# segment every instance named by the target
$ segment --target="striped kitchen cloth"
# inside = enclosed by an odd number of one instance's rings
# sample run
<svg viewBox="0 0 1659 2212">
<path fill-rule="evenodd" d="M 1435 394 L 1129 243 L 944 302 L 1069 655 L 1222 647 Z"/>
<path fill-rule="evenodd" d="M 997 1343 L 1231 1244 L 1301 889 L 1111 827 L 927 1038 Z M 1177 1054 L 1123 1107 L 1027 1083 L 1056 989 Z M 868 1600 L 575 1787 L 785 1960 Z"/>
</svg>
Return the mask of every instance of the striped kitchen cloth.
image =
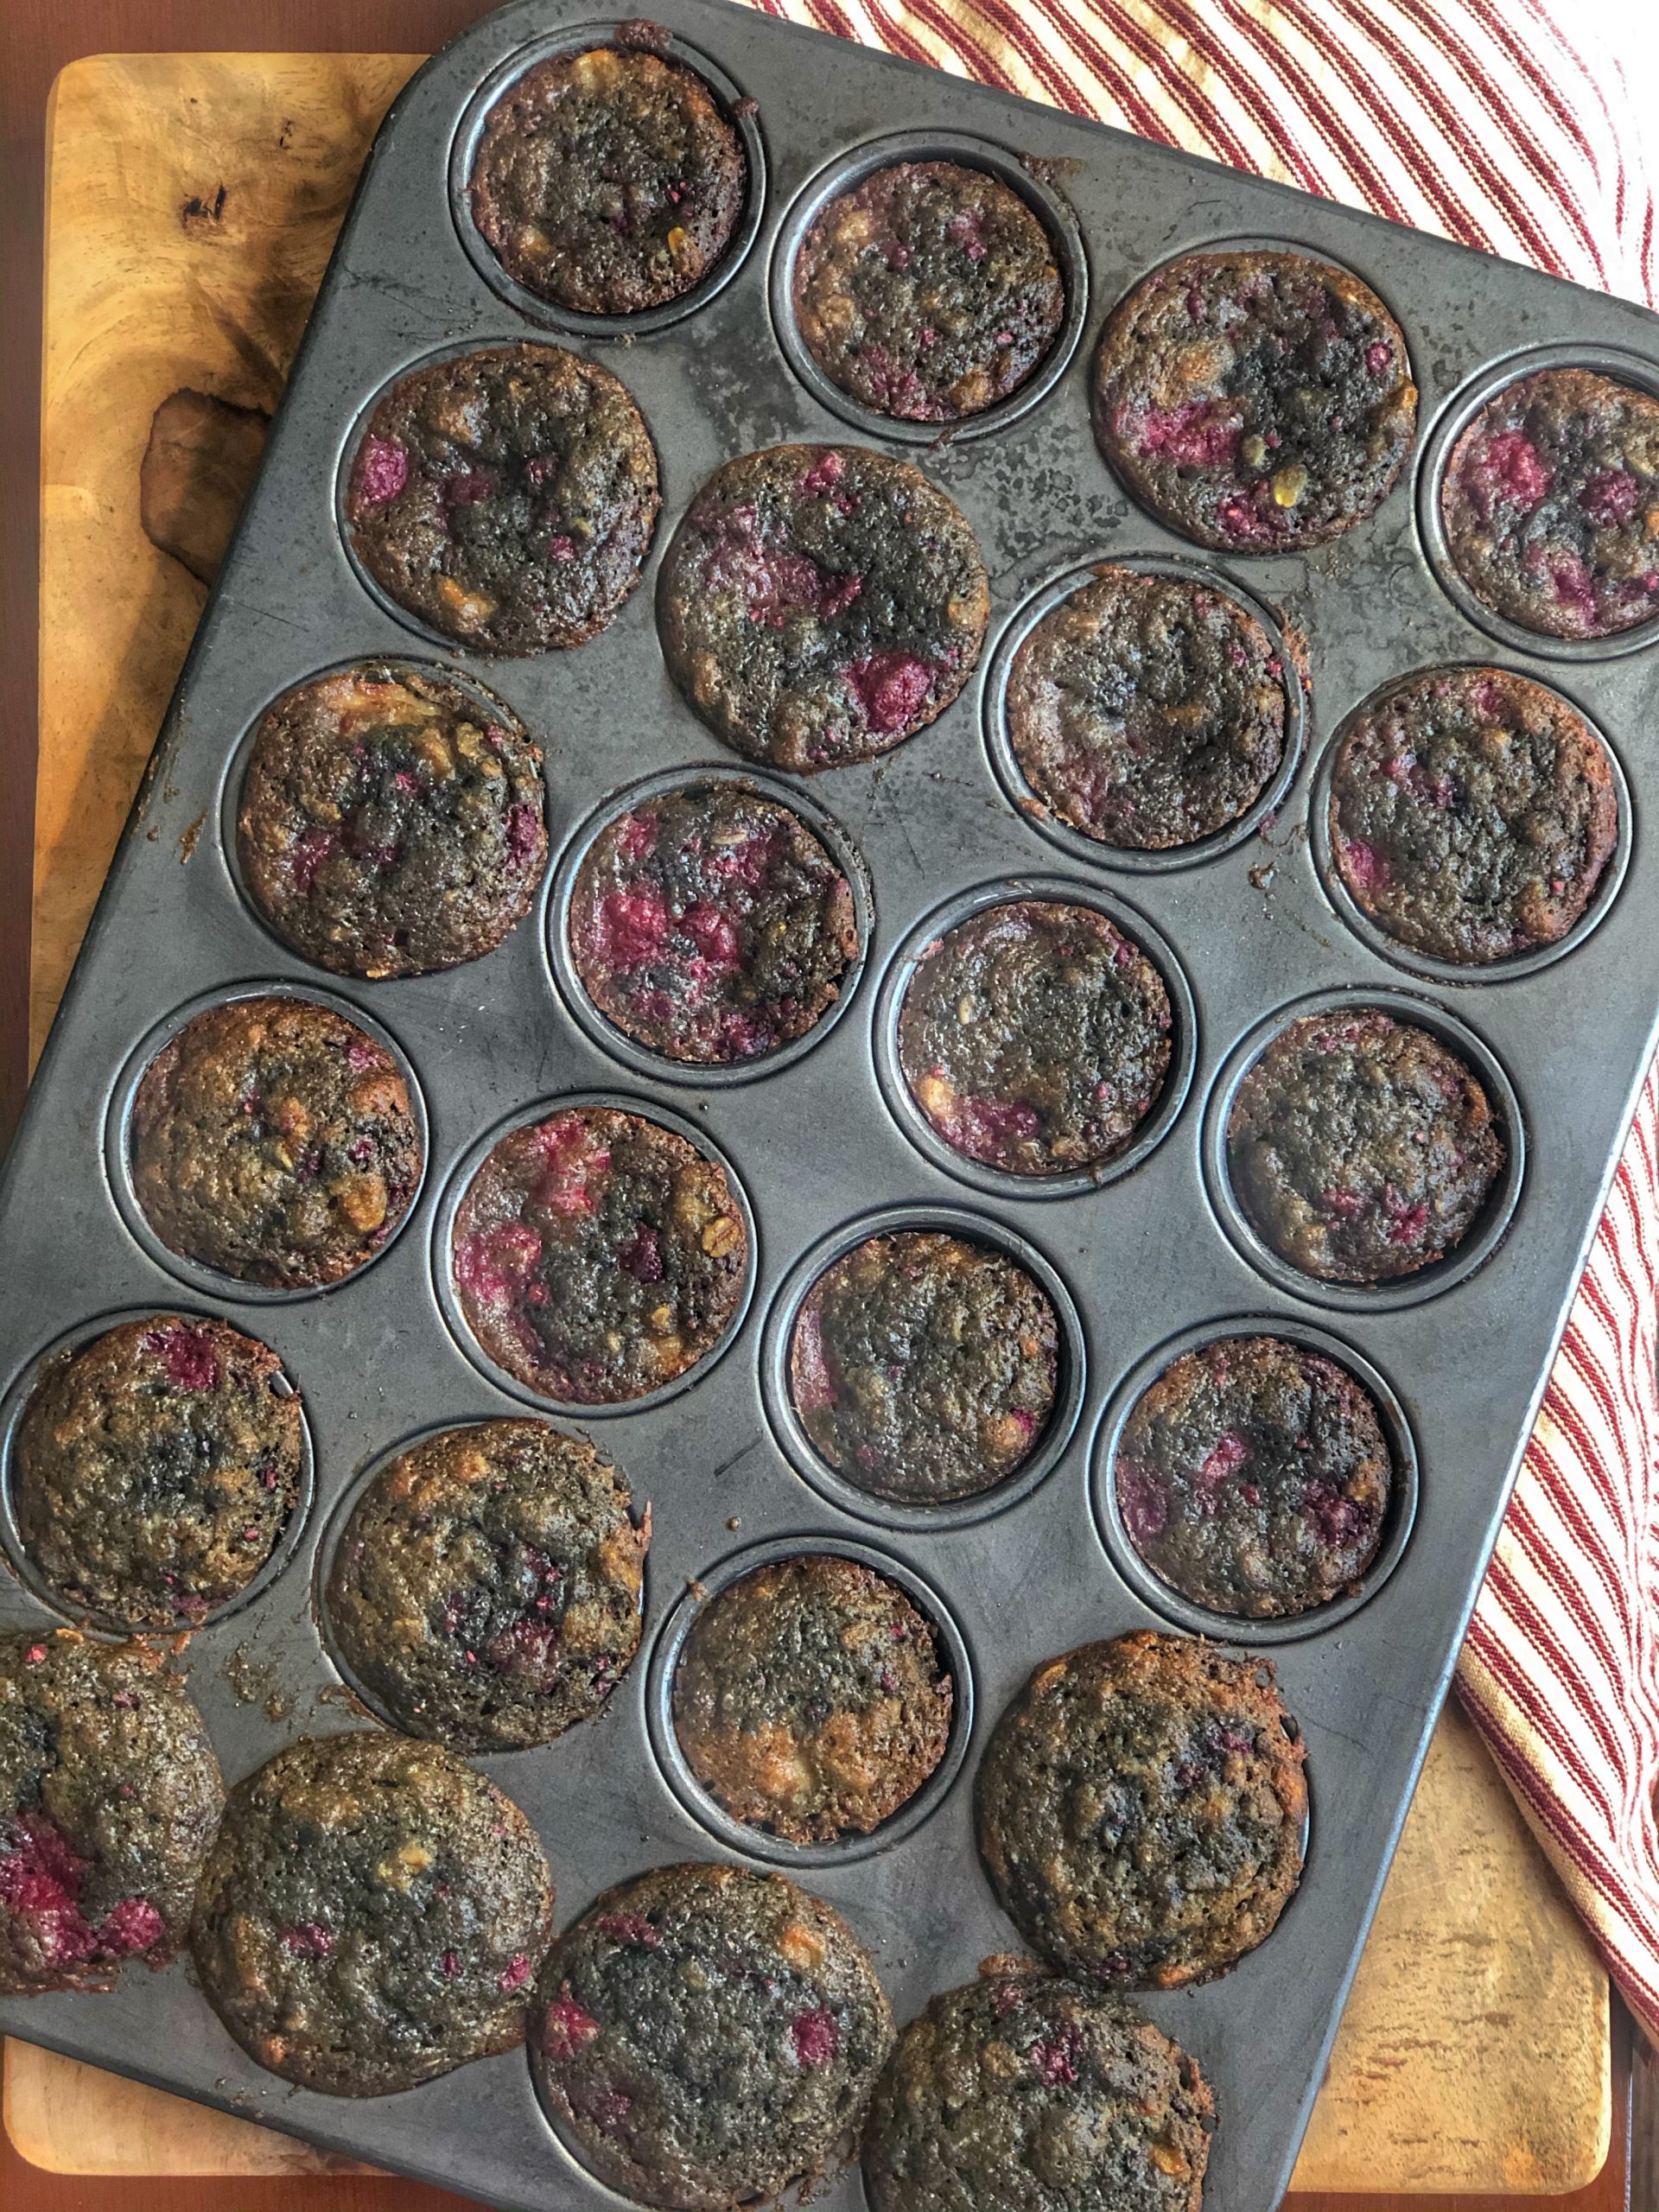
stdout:
<svg viewBox="0 0 1659 2212">
<path fill-rule="evenodd" d="M 1618 61 L 1564 0 L 754 0 L 769 12 L 1052 104 L 1654 306 L 1659 251 L 1636 102 Z M 1659 1777 L 1659 1406 L 1653 1289 L 1659 1264 L 1659 1070 L 1650 1071 L 1459 1667 L 1459 1690 L 1637 2017 L 1659 2041 L 1659 1873 L 1654 1794 Z"/>
</svg>

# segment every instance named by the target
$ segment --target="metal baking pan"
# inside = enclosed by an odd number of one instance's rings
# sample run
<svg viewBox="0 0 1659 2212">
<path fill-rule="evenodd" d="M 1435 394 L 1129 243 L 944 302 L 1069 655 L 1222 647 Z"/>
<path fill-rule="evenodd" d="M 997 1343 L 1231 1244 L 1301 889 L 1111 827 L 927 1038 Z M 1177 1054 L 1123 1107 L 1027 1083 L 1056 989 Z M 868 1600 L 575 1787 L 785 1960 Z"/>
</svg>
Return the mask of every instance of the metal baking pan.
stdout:
<svg viewBox="0 0 1659 2212">
<path fill-rule="evenodd" d="M 1212 2212 L 1266 2212 L 1279 2198 L 1655 1039 L 1659 868 L 1643 830 L 1659 804 L 1659 663 L 1650 627 L 1592 651 L 1494 632 L 1437 580 L 1432 471 L 1480 380 L 1541 348 L 1659 385 L 1659 321 L 1629 306 L 1010 97 L 709 0 L 664 0 L 658 12 L 712 84 L 745 98 L 755 192 L 737 257 L 678 312 L 632 328 L 531 312 L 480 254 L 453 194 L 481 98 L 538 48 L 607 37 L 589 0 L 522 0 L 465 33 L 404 91 L 379 135 L 320 298 L 251 505 L 208 609 L 51 1040 L 0 1193 L 0 1378 L 15 1411 L 29 1368 L 48 1346 L 134 1308 L 211 1308 L 274 1345 L 304 1397 L 315 1451 L 310 1510 L 283 1572 L 189 1641 L 190 1678 L 232 1781 L 300 1732 L 359 1723 L 313 1605 L 318 1549 L 363 1470 L 421 1430 L 519 1408 L 449 1325 L 432 1259 L 460 1165 L 486 1134 L 550 1097 L 610 1093 L 690 1125 L 728 1159 L 753 1212 L 758 1266 L 743 1323 L 689 1388 L 589 1423 L 655 1510 L 645 1651 L 603 1715 L 549 1748 L 483 1762 L 539 1825 L 569 1920 L 603 1886 L 653 1862 L 723 1853 L 796 1866 L 870 1944 L 900 2019 L 1016 1942 L 975 1858 L 969 1786 L 988 1729 L 1033 1663 L 1090 1637 L 1198 1622 L 1132 1567 L 1101 1476 L 1133 1378 L 1193 1331 L 1249 1320 L 1342 1350 L 1376 1380 L 1411 1478 L 1361 1599 L 1306 1618 L 1272 1643 L 1284 1694 L 1306 1738 L 1313 1812 L 1306 1876 L 1274 1936 L 1217 1984 L 1139 2001 L 1201 2062 L 1220 2108 L 1208 2189 Z M 610 629 L 577 652 L 467 664 L 543 741 L 555 859 L 539 910 L 486 960 L 423 979 L 359 985 L 316 976 L 271 939 L 242 899 L 221 830 L 249 727 L 289 684 L 358 655 L 454 659 L 365 588 L 336 525 L 340 463 L 372 395 L 435 349 L 543 332 L 607 362 L 635 394 L 661 454 L 666 503 L 652 571 Z M 806 791 L 867 869 L 868 950 L 845 1009 L 804 1049 L 716 1083 L 614 1047 L 549 947 L 569 853 L 624 785 L 731 762 L 671 687 L 652 622 L 653 564 L 691 493 L 720 461 L 782 440 L 853 435 L 915 457 L 965 510 L 988 559 L 995 604 L 982 676 L 936 724 L 877 762 L 823 775 Z M 1128 501 L 1095 450 L 1086 398 L 1099 323 L 1128 285 L 1174 251 L 1245 236 L 1281 239 L 1346 264 L 1382 295 L 1406 331 L 1423 398 L 1413 472 L 1372 521 L 1308 555 L 1205 563 Z M 1306 810 L 1331 733 L 1358 701 L 1414 666 L 1490 658 L 1552 682 L 1589 715 L 1623 768 L 1629 798 L 1623 873 L 1561 958 L 1477 980 L 1414 973 L 1325 891 Z M 259 1299 L 185 1268 L 133 1229 L 116 1135 L 136 1052 L 194 1001 L 271 981 L 321 991 L 385 1028 L 418 1078 L 431 1151 L 419 1205 L 376 1263 L 324 1295 Z M 1009 799 L 997 645 L 1059 579 L 1103 556 L 1215 568 L 1308 639 L 1313 691 L 1294 783 L 1247 838 L 1134 868 L 1052 836 Z M 682 1632 L 685 1586 L 786 1538 L 887 1558 L 940 1617 L 962 1691 L 947 1781 L 871 1849 L 754 1848 L 706 1805 L 663 1738 L 664 1637 Z M 1062 880 L 1135 923 L 1174 986 L 1182 1098 L 1124 1173 L 1053 1195 L 962 1170 L 890 1103 L 891 979 L 938 915 L 1001 887 Z M 1267 1266 L 1230 1201 L 1213 1131 L 1243 1042 L 1295 1003 L 1327 993 L 1387 994 L 1500 1070 L 1518 1172 L 1479 1236 L 1478 1259 L 1374 1295 L 1332 1293 Z M 860 1222 L 960 1216 L 1039 1261 L 1065 1318 L 1066 1418 L 1037 1478 L 930 1521 L 852 1493 L 814 1462 L 778 1392 L 779 1325 L 809 1251 L 833 1252 Z M 1040 207 L 1060 199 L 1075 316 L 1058 374 L 964 434 L 919 448 L 906 429 L 846 417 L 799 374 L 775 257 L 832 175 L 862 168 L 885 139 L 899 152 L 992 149 Z M 178 1966 L 113 1993 L 0 2001 L 0 2028 L 508 2208 L 607 2203 L 543 2120 L 522 2054 L 489 2059 L 396 2098 L 351 2103 L 289 2088 L 242 2056 Z M 1 1576 L 0 1625 L 52 1618 L 25 1580 Z M 822 2201 L 845 2212 L 861 2201 L 855 2168 Z"/>
</svg>

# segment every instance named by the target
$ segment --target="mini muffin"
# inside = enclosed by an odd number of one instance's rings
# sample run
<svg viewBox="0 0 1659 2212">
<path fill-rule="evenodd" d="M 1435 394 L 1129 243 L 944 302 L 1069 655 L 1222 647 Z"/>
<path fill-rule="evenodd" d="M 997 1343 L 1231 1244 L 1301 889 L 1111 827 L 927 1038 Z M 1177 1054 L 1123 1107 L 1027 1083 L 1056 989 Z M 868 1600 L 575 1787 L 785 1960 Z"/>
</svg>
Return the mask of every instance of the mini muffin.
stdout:
<svg viewBox="0 0 1659 2212">
<path fill-rule="evenodd" d="M 686 67 L 644 48 L 643 41 L 550 56 L 520 75 L 490 110 L 474 162 L 468 190 L 474 224 L 510 276 L 540 297 L 568 310 L 601 315 L 627 315 L 676 300 L 702 281 L 727 250 L 745 201 L 748 168 L 741 140 L 702 79 Z"/>
<path fill-rule="evenodd" d="M 453 1233 L 454 1282 L 464 1317 L 486 1354 L 528 1388 L 557 1402 L 622 1403 L 671 1383 L 712 1351 L 729 1326 L 743 1294 L 748 1238 L 738 1203 L 721 1166 L 678 1135 L 640 1116 L 604 1107 L 568 1109 L 511 1132 L 496 1145 L 474 1177 L 456 1211 Z"/>
<path fill-rule="evenodd" d="M 610 372 L 553 345 L 525 343 L 473 350 L 418 367 L 398 380 L 377 405 L 353 457 L 346 505 L 353 546 L 364 566 L 397 605 L 454 642 L 495 653 L 522 656 L 579 645 L 606 627 L 637 585 L 660 505 L 656 452 L 632 397 Z"/>
<path fill-rule="evenodd" d="M 898 1030 L 899 1068 L 917 1105 L 944 1142 L 967 1159 L 1011 1174 L 1034 1178 L 1103 1169 L 1127 1148 L 1161 1095 L 1171 1058 L 1172 1011 L 1164 982 L 1150 959 L 1102 912 L 1080 904 L 1015 899 L 986 908 L 950 929 L 925 950 L 905 993 Z"/>
<path fill-rule="evenodd" d="M 629 1036 L 652 1050 L 689 1064 L 729 1065 L 763 1055 L 808 1033 L 836 1002 L 860 947 L 851 886 L 817 837 L 792 810 L 738 784 L 700 783 L 641 802 L 605 829 L 584 856 L 573 887 L 568 929 L 571 957 L 583 986 L 597 1007 Z"/>
<path fill-rule="evenodd" d="M 1287 730 L 1287 675 L 1267 630 L 1239 601 L 1189 580 L 1107 565 L 1040 620 L 1016 652 L 1007 686 L 1006 716 L 1012 750 L 1033 794 L 1061 821 L 1105 846 L 1153 851 L 1182 846 L 1224 830 L 1255 804 L 1283 761 Z"/>
<path fill-rule="evenodd" d="M 1452 1254 L 1472 1230 L 1504 1167 L 1508 1148 L 1482 1084 L 1465 1061 L 1429 1032 L 1376 1010 L 1302 1016 L 1274 1037 L 1239 1084 L 1228 1122 L 1226 1157 L 1235 1192 L 1253 1228 L 1278 1255 L 1307 1274 L 1336 1283 L 1376 1284 L 1405 1277 Z"/>
<path fill-rule="evenodd" d="M 978 659 L 989 614 L 988 581 L 971 529 L 956 505 L 912 465 L 861 448 L 785 445 L 726 462 L 696 494 L 671 542 L 658 582 L 658 626 L 670 671 L 696 711 L 738 753 L 804 774 L 878 756 L 933 721 L 959 694 Z"/>
<path fill-rule="evenodd" d="M 1214 2117 L 1213 2101 L 1196 2064 L 1179 2047 L 1122 2003 L 1076 1983 L 988 1961 L 978 1982 L 938 1995 L 903 2031 L 874 2096 L 864 2139 L 863 2173 L 874 2212 L 1198 2212 Z"/>
<path fill-rule="evenodd" d="M 488 1751 L 547 1743 L 601 1708 L 632 1660 L 639 1642 L 644 1558 L 649 1544 L 649 1514 L 636 1529 L 627 1484 L 590 1444 L 531 1419 L 499 1419 L 429 1436 L 392 1461 L 361 1493 L 337 1542 L 327 1590 L 327 1620 L 353 1675 L 401 1730 L 463 1751 Z"/>
<path fill-rule="evenodd" d="M 1583 915 L 1614 849 L 1619 823 L 1612 774 L 1605 750 L 1577 709 L 1541 683 L 1499 668 L 1456 668 L 1403 679 L 1348 722 L 1332 768 L 1329 819 L 1332 857 L 1351 898 L 1381 930 L 1414 950 L 1460 965 L 1477 966 L 1559 941 Z"/>
<path fill-rule="evenodd" d="M 0 1639 L 0 1996 L 110 1988 L 129 1958 L 162 1967 L 172 1958 L 188 1930 L 197 1876 L 225 1802 L 219 1770 L 204 1726 L 181 1681 L 150 1645 L 92 1643 L 69 1631 Z"/>
<path fill-rule="evenodd" d="M 790 1347 L 790 1394 L 806 1433 L 827 1462 L 859 1489 L 905 1503 L 944 1503 L 979 1493 L 1011 1477 L 1039 1446 L 1053 1412 L 1058 1381 L 1058 1326 L 1052 1304 L 1031 1276 L 1002 1253 L 947 1233 L 903 1231 L 869 1238 L 830 1265 L 810 1287 L 794 1322 Z"/>
<path fill-rule="evenodd" d="M 396 2093 L 523 2042 L 531 1986 L 551 1937 L 554 1897 L 540 1846 L 526 1815 L 498 1789 L 443 1749 L 376 1732 L 296 1741 L 236 1788 L 200 1879 L 190 1942 L 200 1985 L 229 2033 L 261 2065 L 301 2087 L 341 2097 Z"/>
<path fill-rule="evenodd" d="M 672 1686 L 674 1727 L 681 1749 L 699 1782 L 734 1818 L 799 1844 L 869 1834 L 912 1797 L 944 1758 L 950 1733 L 954 1687 L 939 1654 L 934 1629 L 898 1586 L 864 1565 L 838 1555 L 817 1553 L 756 1568 L 705 1604 L 687 1635 Z"/>
<path fill-rule="evenodd" d="M 1302 1743 L 1274 1686 L 1271 1665 L 1232 1660 L 1203 1642 L 1142 1631 L 1076 1649 L 1040 1667 L 1001 1720 L 979 1770 L 977 1802 L 980 1845 L 1002 1904 L 1024 1936 L 1058 1968 L 1083 1979 L 1138 1988 L 1171 1987 L 1220 1976 L 1270 1934 L 1300 1878 L 1306 1801 Z"/>
<path fill-rule="evenodd" d="M 1379 507 L 1397 480 L 1414 438 L 1418 397 L 1402 331 L 1377 296 L 1347 270 L 1295 252 L 1249 249 L 1181 256 L 1154 271 L 1122 301 L 1106 324 L 1095 377 L 1095 423 L 1102 452 L 1128 487 L 1160 520 L 1196 543 L 1224 550 L 1260 552 L 1323 543 L 1362 522 Z"/>
<path fill-rule="evenodd" d="M 34 1390 L 17 1434 L 12 1476 L 14 1514 L 29 1559 L 61 1603 L 136 1630 L 193 1627 L 245 1590 L 273 1555 L 297 1503 L 304 1459 L 300 1397 L 287 1385 L 277 1355 L 219 1320 L 163 1314 L 121 1325 L 52 1363 Z"/>
<path fill-rule="evenodd" d="M 1612 378 L 1585 369 L 1556 368 L 1519 378 L 1489 400 L 1460 435 L 1449 458 L 1441 493 L 1442 521 L 1452 563 L 1471 593 L 1491 611 L 1541 635 L 1591 639 L 1615 635 L 1659 613 L 1659 398 Z"/>
<path fill-rule="evenodd" d="M 793 304 L 802 340 L 829 379 L 868 409 L 900 419 L 945 423 L 971 417 L 1014 392 L 1049 353 L 1065 318 L 1066 292 L 1046 227 L 1018 192 L 987 172 L 939 161 L 893 163 L 831 200 L 816 217 L 800 246 L 792 276 Z"/>
<path fill-rule="evenodd" d="M 416 1193 L 424 1159 L 405 1076 L 384 1046 L 328 1006 L 275 995 L 229 1001 L 194 1017 L 156 1057 L 142 1078 L 130 1112 L 131 1178 L 138 1204 L 156 1236 L 178 1255 L 248 1283 L 268 1287 L 314 1288 L 340 1280 L 372 1259 L 401 1224 Z"/>
<path fill-rule="evenodd" d="M 401 664 L 364 663 L 292 688 L 265 712 L 256 734 L 240 800 L 237 843 L 246 886 L 270 926 L 302 956 L 335 973 L 376 978 L 425 974 L 480 957 L 494 949 L 528 910 L 544 871 L 547 847 L 540 752 L 505 707 L 485 708 L 473 694 L 433 673 Z"/>
<path fill-rule="evenodd" d="M 778 2195 L 791 2182 L 813 2183 L 834 2160 L 839 2139 L 857 2121 L 893 2041 L 892 2015 L 869 1958 L 839 1914 L 783 1878 L 722 1865 L 693 1864 L 661 1867 L 608 1891 L 559 1940 L 547 1962 L 531 2049 L 542 2098 L 597 2179 L 643 2202 L 696 2212 L 729 2212 L 734 2202 Z"/>
<path fill-rule="evenodd" d="M 1282 1339 L 1262 1336 L 1224 1338 L 1174 1360 L 1135 1404 L 1116 1449 L 1114 1476 L 1118 1508 L 1132 1544 L 1157 1576 L 1191 1601 L 1226 1615 L 1262 1618 L 1298 1616 L 1355 1587 L 1378 1549 L 1392 1487 L 1393 1463 L 1376 1405 L 1356 1379 L 1325 1356 Z"/>
</svg>

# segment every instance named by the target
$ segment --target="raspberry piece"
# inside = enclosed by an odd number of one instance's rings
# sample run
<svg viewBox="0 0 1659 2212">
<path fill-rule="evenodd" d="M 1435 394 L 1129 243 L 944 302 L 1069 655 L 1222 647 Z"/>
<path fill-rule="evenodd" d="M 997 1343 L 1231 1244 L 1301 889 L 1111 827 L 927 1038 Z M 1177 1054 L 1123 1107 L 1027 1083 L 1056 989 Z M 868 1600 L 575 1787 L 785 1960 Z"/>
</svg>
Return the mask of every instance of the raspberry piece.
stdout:
<svg viewBox="0 0 1659 2212">
<path fill-rule="evenodd" d="M 1224 1433 L 1202 1463 L 1195 1478 L 1195 1487 L 1207 1510 L 1214 1511 L 1222 1486 L 1250 1456 L 1250 1447 L 1243 1437 L 1231 1431 Z"/>
<path fill-rule="evenodd" d="M 664 1266 L 658 1232 L 647 1224 L 639 1223 L 626 1243 L 617 1249 L 617 1263 L 632 1278 L 642 1282 L 654 1282 L 663 1280 Z"/>
<path fill-rule="evenodd" d="M 1390 863 L 1368 841 L 1355 838 L 1343 840 L 1343 860 L 1351 880 L 1363 896 L 1374 896 L 1387 887 L 1391 877 Z"/>
<path fill-rule="evenodd" d="M 1627 523 L 1636 510 L 1641 490 L 1635 477 L 1625 469 L 1616 468 L 1600 472 L 1587 481 L 1579 494 L 1579 506 L 1598 524 L 1615 526 Z"/>
<path fill-rule="evenodd" d="M 1497 432 L 1477 446 L 1465 462 L 1459 478 L 1460 486 L 1483 519 L 1490 522 L 1499 504 L 1508 505 L 1523 514 L 1531 512 L 1550 491 L 1554 474 L 1530 440 L 1520 430 Z"/>
<path fill-rule="evenodd" d="M 598 1929 L 615 1941 L 632 1948 L 657 1948 L 661 1942 L 658 1931 L 645 1916 L 637 1914 L 618 1914 L 601 1916 L 597 1923 Z"/>
<path fill-rule="evenodd" d="M 651 893 L 619 890 L 608 893 L 600 906 L 595 933 L 600 941 L 595 949 L 600 958 L 622 967 L 637 967 L 652 959 L 659 950 L 671 925 L 666 906 L 660 898 Z"/>
<path fill-rule="evenodd" d="M 165 1933 L 162 1914 L 149 1900 L 134 1896 L 119 1901 L 108 1915 L 98 1933 L 102 1948 L 115 1956 L 139 1955 L 151 1949 Z"/>
<path fill-rule="evenodd" d="M 836 448 L 825 448 L 817 457 L 801 479 L 801 489 L 812 496 L 826 493 L 841 480 L 845 470 L 844 458 Z"/>
<path fill-rule="evenodd" d="M 512 806 L 508 817 L 506 842 L 509 857 L 515 866 L 524 867 L 539 850 L 542 824 L 539 810 L 530 804 L 520 802 Z"/>
<path fill-rule="evenodd" d="M 510 1993 L 522 1987 L 530 1980 L 532 1970 L 530 1959 L 524 1954 L 514 1954 L 508 1966 L 498 1977 L 497 1987 L 503 1993 Z"/>
<path fill-rule="evenodd" d="M 1139 1461 L 1120 1461 L 1116 1473 L 1116 1492 L 1120 1513 L 1131 1540 L 1140 1548 L 1154 1541 L 1163 1533 L 1168 1521 L 1169 1498 L 1166 1485 L 1153 1470 Z"/>
<path fill-rule="evenodd" d="M 923 706 L 933 685 L 933 673 L 927 664 L 914 655 L 892 648 L 854 662 L 846 671 L 848 680 L 863 709 L 868 728 L 880 734 L 892 734 L 906 729 Z"/>
<path fill-rule="evenodd" d="M 334 1936 L 317 1923 L 292 1924 L 280 1931 L 280 1938 L 285 1948 L 294 1956 L 302 1958 L 321 1958 L 329 1955 L 334 1947 Z"/>
<path fill-rule="evenodd" d="M 359 512 L 386 505 L 403 490 L 408 480 L 410 463 L 407 449 L 399 442 L 370 435 L 364 440 L 356 464 L 353 486 L 353 505 Z"/>
<path fill-rule="evenodd" d="M 1075 2022 L 1062 2022 L 1052 2037 L 1033 2042 L 1028 2055 L 1039 2080 L 1047 2087 L 1072 2083 L 1077 2081 L 1082 2038 Z"/>
<path fill-rule="evenodd" d="M 791 2023 L 791 2035 L 797 2063 L 805 2069 L 830 2063 L 837 2055 L 840 2044 L 840 2029 L 831 2012 L 818 2006 L 801 2012 Z"/>
<path fill-rule="evenodd" d="M 1189 402 L 1173 410 L 1149 406 L 1141 419 L 1135 448 L 1142 456 L 1160 459 L 1179 467 L 1224 467 L 1236 461 L 1242 426 L 1226 411 L 1224 403 L 1205 400 Z"/>
<path fill-rule="evenodd" d="M 544 2054 L 556 2063 L 568 2061 L 601 2033 L 601 2023 L 573 1998 L 568 1983 L 563 1985 L 558 1997 L 550 2004 L 543 2017 L 541 2038 Z"/>
<path fill-rule="evenodd" d="M 141 1340 L 141 1349 L 159 1359 L 169 1378 L 182 1389 L 196 1391 L 215 1389 L 219 1380 L 219 1364 L 211 1341 L 204 1332 L 179 1326 L 146 1331 Z"/>
</svg>

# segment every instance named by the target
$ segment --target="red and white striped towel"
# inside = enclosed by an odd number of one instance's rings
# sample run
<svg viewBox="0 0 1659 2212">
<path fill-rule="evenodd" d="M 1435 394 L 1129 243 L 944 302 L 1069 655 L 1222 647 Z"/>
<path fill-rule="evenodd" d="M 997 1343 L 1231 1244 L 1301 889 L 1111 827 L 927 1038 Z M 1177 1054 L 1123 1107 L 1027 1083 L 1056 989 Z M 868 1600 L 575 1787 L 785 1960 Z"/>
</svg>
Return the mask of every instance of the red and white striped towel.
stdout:
<svg viewBox="0 0 1659 2212">
<path fill-rule="evenodd" d="M 1618 60 L 1592 39 L 1586 10 L 1535 0 L 754 0 L 772 13 L 1016 92 L 1655 306 L 1659 245 L 1636 105 Z M 1659 1270 L 1659 1071 L 1650 1073 L 1459 1669 L 1459 1691 L 1636 2014 L 1659 2041 L 1659 1865 L 1654 1797 L 1659 1773 L 1659 1431 L 1654 1287 Z"/>
</svg>

